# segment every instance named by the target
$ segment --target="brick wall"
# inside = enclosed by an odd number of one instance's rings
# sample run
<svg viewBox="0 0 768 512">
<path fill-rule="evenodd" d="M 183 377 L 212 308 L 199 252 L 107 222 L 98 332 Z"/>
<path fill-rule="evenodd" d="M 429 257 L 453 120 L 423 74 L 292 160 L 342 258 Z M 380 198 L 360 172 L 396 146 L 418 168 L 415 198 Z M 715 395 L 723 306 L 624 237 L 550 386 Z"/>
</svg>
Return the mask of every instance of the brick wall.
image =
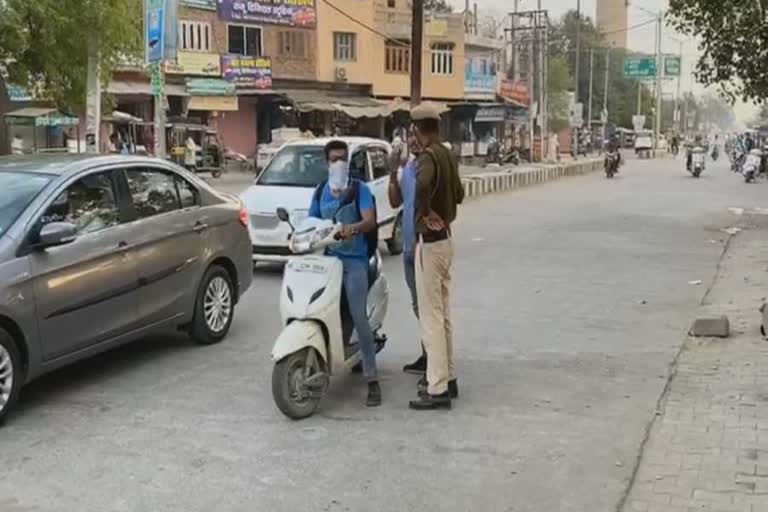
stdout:
<svg viewBox="0 0 768 512">
<path fill-rule="evenodd" d="M 317 80 L 316 64 L 317 60 L 316 50 L 317 44 L 315 30 L 295 29 L 264 25 L 263 39 L 264 51 L 265 56 L 271 57 L 274 78 L 285 79 L 298 79 Z M 303 56 L 286 55 L 280 51 L 281 43 L 281 33 L 303 35 Z M 283 36 L 285 42 L 287 36 Z"/>
</svg>

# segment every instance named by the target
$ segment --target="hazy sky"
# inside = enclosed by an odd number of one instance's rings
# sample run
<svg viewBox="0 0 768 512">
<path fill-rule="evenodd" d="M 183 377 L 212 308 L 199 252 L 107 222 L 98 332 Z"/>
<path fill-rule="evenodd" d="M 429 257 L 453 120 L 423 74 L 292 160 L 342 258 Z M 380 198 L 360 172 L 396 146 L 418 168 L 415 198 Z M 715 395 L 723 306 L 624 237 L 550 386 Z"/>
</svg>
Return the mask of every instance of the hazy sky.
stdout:
<svg viewBox="0 0 768 512">
<path fill-rule="evenodd" d="M 665 25 L 663 29 L 662 52 L 678 54 L 680 50 L 679 41 L 683 42 L 682 53 L 683 57 L 681 90 L 693 90 L 698 94 L 704 92 L 703 86 L 693 83 L 691 71 L 698 56 L 696 41 L 678 34 Z M 629 27 L 653 19 L 653 15 L 647 11 L 658 12 L 668 7 L 668 0 L 630 0 L 629 15 Z M 630 49 L 653 54 L 656 25 L 652 24 L 629 32 L 628 42 Z M 514 0 L 470 0 L 470 4 L 477 3 L 480 13 L 487 12 L 499 16 L 513 10 Z M 551 18 L 556 19 L 568 11 L 576 8 L 577 0 L 541 0 L 542 8 L 548 10 Z M 749 120 L 757 108 L 750 105 L 737 104 L 735 110 L 739 120 Z M 597 0 L 581 0 L 581 9 L 583 14 L 594 19 Z M 529 10 L 537 7 L 537 0 L 519 0 L 519 10 Z M 449 0 L 459 11 L 464 9 L 465 0 Z M 664 91 L 671 93 L 676 90 L 677 83 L 667 82 Z"/>
</svg>

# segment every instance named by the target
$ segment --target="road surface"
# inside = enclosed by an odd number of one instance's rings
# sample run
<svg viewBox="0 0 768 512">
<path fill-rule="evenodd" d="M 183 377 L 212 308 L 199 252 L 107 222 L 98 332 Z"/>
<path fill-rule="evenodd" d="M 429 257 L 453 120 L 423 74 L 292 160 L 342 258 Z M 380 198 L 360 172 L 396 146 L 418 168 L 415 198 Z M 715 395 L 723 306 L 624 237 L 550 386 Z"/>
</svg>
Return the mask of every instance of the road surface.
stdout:
<svg viewBox="0 0 768 512">
<path fill-rule="evenodd" d="M 335 378 L 318 415 L 302 422 L 287 421 L 272 404 L 270 347 L 280 329 L 278 310 L 279 269 L 259 267 L 253 286 L 239 306 L 230 338 L 218 346 L 195 347 L 178 335 L 159 336 L 86 361 L 35 382 L 25 390 L 18 411 L 0 431 L 0 509 L 4 512 L 53 511 L 365 511 L 612 511 L 626 491 L 646 429 L 692 315 L 714 273 L 722 249 L 723 229 L 736 221 L 729 207 L 768 207 L 768 183 L 746 185 L 721 162 L 696 181 L 684 172 L 682 161 L 630 161 L 613 181 L 594 174 L 473 201 L 463 207 L 456 229 L 457 259 L 455 300 L 460 396 L 451 412 L 411 412 L 406 404 L 416 393 L 416 377 L 402 374 L 401 367 L 417 355 L 419 338 L 402 279 L 401 259 L 388 257 L 384 265 L 393 290 L 387 325 L 390 343 L 380 357 L 384 405 L 375 409 L 364 408 L 364 387 L 357 375 Z"/>
</svg>

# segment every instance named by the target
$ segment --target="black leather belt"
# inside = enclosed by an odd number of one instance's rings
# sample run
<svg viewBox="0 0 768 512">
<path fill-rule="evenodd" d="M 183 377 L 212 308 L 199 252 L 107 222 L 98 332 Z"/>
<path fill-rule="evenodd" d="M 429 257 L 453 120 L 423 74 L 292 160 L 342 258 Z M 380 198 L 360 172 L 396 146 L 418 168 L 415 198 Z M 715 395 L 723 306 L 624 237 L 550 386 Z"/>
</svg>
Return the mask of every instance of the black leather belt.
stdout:
<svg viewBox="0 0 768 512">
<path fill-rule="evenodd" d="M 429 231 L 420 235 L 422 243 L 433 243 L 450 239 L 450 230 L 442 230 L 440 231 Z"/>
</svg>

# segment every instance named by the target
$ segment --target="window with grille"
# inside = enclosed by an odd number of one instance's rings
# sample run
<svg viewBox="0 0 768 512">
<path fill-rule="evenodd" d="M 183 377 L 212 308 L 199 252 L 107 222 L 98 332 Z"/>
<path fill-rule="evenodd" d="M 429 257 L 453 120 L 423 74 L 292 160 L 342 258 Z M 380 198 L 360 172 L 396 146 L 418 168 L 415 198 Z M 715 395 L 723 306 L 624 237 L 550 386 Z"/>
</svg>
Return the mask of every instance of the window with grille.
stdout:
<svg viewBox="0 0 768 512">
<path fill-rule="evenodd" d="M 302 58 L 307 56 L 307 32 L 301 31 L 282 31 L 278 33 L 278 54 L 285 56 L 298 57 Z"/>
<path fill-rule="evenodd" d="M 356 33 L 340 32 L 334 32 L 334 57 L 336 61 L 357 61 L 356 48 Z"/>
<path fill-rule="evenodd" d="M 212 32 L 210 24 L 205 22 L 189 21 L 180 21 L 180 28 L 179 32 L 180 44 L 181 49 L 185 51 L 210 52 L 213 41 Z"/>
<path fill-rule="evenodd" d="M 257 57 L 262 55 L 262 32 L 261 28 L 249 26 L 233 25 L 228 25 L 228 52 L 231 54 L 247 56 L 255 56 Z"/>
<path fill-rule="evenodd" d="M 410 52 L 410 47 L 408 42 L 398 41 L 387 41 L 385 44 L 385 71 L 392 73 L 401 73 L 406 74 L 410 72 L 410 61 L 411 57 Z"/>
<path fill-rule="evenodd" d="M 450 75 L 454 73 L 454 44 L 450 43 L 433 43 L 431 46 L 431 69 L 433 74 L 442 75 Z"/>
</svg>

